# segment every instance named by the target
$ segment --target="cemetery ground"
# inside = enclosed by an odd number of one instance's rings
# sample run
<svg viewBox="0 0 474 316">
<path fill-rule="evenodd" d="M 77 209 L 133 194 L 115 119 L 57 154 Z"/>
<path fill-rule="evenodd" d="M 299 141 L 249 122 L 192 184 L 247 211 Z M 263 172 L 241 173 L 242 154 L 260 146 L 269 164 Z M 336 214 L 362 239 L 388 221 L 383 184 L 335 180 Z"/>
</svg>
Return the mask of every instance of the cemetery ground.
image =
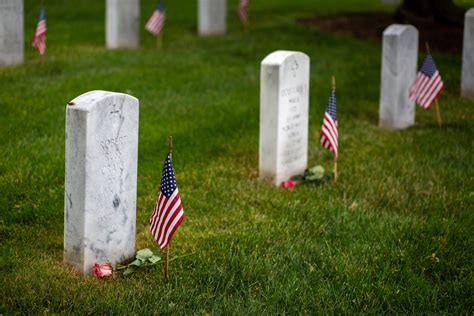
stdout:
<svg viewBox="0 0 474 316">
<path fill-rule="evenodd" d="M 26 45 L 26 62 L 22 66 L 0 69 L 0 167 L 1 313 L 20 312 L 27 313 L 54 312 L 133 314 L 158 312 L 167 313 L 256 314 L 334 312 L 448 312 L 472 315 L 474 242 L 473 187 L 474 103 L 459 96 L 461 56 L 432 52 L 446 86 L 439 99 L 444 126 L 438 129 L 435 110 L 416 109 L 416 125 L 404 131 L 391 131 L 378 128 L 381 44 L 298 24 L 295 20 L 316 15 L 327 16 L 343 13 L 391 11 L 376 0 L 352 1 L 259 1 L 250 4 L 250 33 L 244 33 L 233 11 L 238 2 L 229 0 L 228 35 L 200 39 L 196 34 L 196 2 L 181 0 L 168 2 L 162 49 L 157 49 L 155 39 L 142 29 L 139 50 L 106 50 L 104 46 L 104 1 L 48 2 L 46 9 L 48 28 L 46 57 L 42 58 Z M 137 219 L 136 247 L 158 249 L 149 234 L 147 220 L 152 211 L 167 149 L 167 135 L 174 135 L 173 161 L 186 217 L 171 243 L 170 281 L 163 279 L 162 265 L 140 270 L 127 279 L 117 275 L 109 279 L 84 278 L 63 264 L 63 232 L 65 113 L 66 103 L 82 93 L 97 89 L 127 93 L 140 99 Z M 306 184 L 290 189 L 275 188 L 258 180 L 259 89 L 260 62 L 267 54 L 279 49 L 303 51 L 310 56 L 309 166 L 332 167 L 332 157 L 318 143 L 321 121 L 329 98 L 331 74 L 336 76 L 340 153 L 338 183 Z M 25 2 L 25 35 L 33 34 L 39 7 Z M 153 9 L 153 1 L 141 3 L 141 26 Z M 420 43 L 420 59 L 425 55 Z"/>
</svg>

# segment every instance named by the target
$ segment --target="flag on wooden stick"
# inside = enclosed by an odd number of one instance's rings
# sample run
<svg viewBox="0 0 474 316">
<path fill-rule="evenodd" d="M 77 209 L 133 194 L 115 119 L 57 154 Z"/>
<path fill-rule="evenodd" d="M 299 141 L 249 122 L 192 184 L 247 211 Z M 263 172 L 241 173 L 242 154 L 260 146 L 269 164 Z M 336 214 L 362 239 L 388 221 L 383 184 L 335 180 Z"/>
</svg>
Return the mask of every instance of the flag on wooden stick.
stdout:
<svg viewBox="0 0 474 316">
<path fill-rule="evenodd" d="M 183 210 L 177 185 L 172 165 L 170 154 L 168 154 L 165 160 L 160 187 L 154 211 L 149 220 L 151 232 L 154 238 L 157 242 L 162 250 L 166 248 L 173 235 L 184 219 L 185 215 Z"/>
<path fill-rule="evenodd" d="M 336 113 L 336 96 L 335 87 L 333 84 L 333 89 L 330 96 L 329 101 L 324 117 L 322 126 L 322 130 L 320 138 L 320 142 L 323 147 L 328 149 L 334 153 L 335 160 L 337 160 L 338 154 L 338 135 Z"/>
<path fill-rule="evenodd" d="M 444 87 L 444 85 L 438 70 L 430 53 L 428 52 L 422 66 L 409 90 L 409 98 L 417 103 L 421 106 L 426 109 L 430 108 L 433 102 L 437 97 Z"/>
<path fill-rule="evenodd" d="M 44 55 L 46 48 L 46 30 L 47 32 L 45 14 L 44 8 L 41 8 L 39 19 L 35 32 L 35 34 L 32 42 L 32 46 L 37 49 L 40 55 Z"/>
<path fill-rule="evenodd" d="M 239 1 L 238 14 L 241 21 L 244 25 L 248 23 L 248 10 L 249 0 L 241 0 Z"/>
<path fill-rule="evenodd" d="M 162 30 L 165 22 L 165 9 L 164 2 L 163 0 L 159 0 L 155 9 L 145 25 L 145 29 L 149 31 L 151 33 L 156 36 L 158 36 Z"/>
</svg>

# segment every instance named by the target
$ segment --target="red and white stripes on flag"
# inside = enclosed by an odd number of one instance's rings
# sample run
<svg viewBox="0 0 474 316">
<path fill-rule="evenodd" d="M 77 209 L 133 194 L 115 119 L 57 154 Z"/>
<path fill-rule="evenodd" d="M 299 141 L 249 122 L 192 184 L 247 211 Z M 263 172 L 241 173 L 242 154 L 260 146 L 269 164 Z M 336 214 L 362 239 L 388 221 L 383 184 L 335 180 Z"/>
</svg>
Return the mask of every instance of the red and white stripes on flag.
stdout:
<svg viewBox="0 0 474 316">
<path fill-rule="evenodd" d="M 238 14 L 240 19 L 243 24 L 244 22 L 244 24 L 248 22 L 248 10 L 249 0 L 241 0 L 239 1 Z"/>
<path fill-rule="evenodd" d="M 437 97 L 444 87 L 444 84 L 434 62 L 434 61 L 430 53 L 428 53 L 419 72 L 418 72 L 414 82 L 409 89 L 409 98 L 419 104 L 426 109 L 430 108 L 433 102 Z"/>
<path fill-rule="evenodd" d="M 46 26 L 46 22 L 44 8 L 42 8 L 40 12 L 39 20 L 36 28 L 34 37 L 32 42 L 32 46 L 37 49 L 41 56 L 45 53 L 46 47 L 46 33 L 47 29 Z"/>
<path fill-rule="evenodd" d="M 181 203 L 180 196 L 172 166 L 170 155 L 168 154 L 165 161 L 162 174 L 162 178 L 159 192 L 154 210 L 149 220 L 151 232 L 154 238 L 160 246 L 161 250 L 165 249 L 176 230 L 184 219 L 185 215 Z"/>
<path fill-rule="evenodd" d="M 322 130 L 320 138 L 320 142 L 323 147 L 328 149 L 333 152 L 336 161 L 338 157 L 338 132 L 337 128 L 336 107 L 336 99 L 335 90 L 333 90 L 329 99 L 329 101 L 324 117 L 322 126 Z"/>
<path fill-rule="evenodd" d="M 157 5 L 157 6 L 148 20 L 145 26 L 145 29 L 156 36 L 158 36 L 162 30 L 165 22 L 165 12 L 164 5 L 163 1 L 159 1 Z"/>
</svg>

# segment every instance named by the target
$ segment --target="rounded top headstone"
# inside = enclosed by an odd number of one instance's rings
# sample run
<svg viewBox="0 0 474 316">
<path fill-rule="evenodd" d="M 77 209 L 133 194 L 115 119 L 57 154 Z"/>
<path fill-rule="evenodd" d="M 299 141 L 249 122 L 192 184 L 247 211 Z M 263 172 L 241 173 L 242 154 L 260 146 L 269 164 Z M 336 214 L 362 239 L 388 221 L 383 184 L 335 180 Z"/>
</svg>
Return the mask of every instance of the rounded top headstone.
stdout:
<svg viewBox="0 0 474 316">
<path fill-rule="evenodd" d="M 113 101 L 119 98 L 123 101 L 122 102 L 126 100 L 131 102 L 126 102 L 138 106 L 139 103 L 137 98 L 134 97 L 127 94 L 100 90 L 94 90 L 83 94 L 77 97 L 68 103 L 68 106 L 76 110 L 89 112 L 97 107 L 98 105 L 108 103 L 109 101 Z"/>
<path fill-rule="evenodd" d="M 295 51 L 278 50 L 278 51 L 273 52 L 268 55 L 262 60 L 262 64 L 267 65 L 279 65 L 284 63 L 288 58 L 293 57 L 297 57 L 303 59 L 307 59 L 309 62 L 309 56 L 301 52 Z"/>
<path fill-rule="evenodd" d="M 384 37 L 386 35 L 401 35 L 403 32 L 411 30 L 414 31 L 418 32 L 418 30 L 413 25 L 407 24 L 392 24 L 386 28 L 383 33 Z"/>
</svg>

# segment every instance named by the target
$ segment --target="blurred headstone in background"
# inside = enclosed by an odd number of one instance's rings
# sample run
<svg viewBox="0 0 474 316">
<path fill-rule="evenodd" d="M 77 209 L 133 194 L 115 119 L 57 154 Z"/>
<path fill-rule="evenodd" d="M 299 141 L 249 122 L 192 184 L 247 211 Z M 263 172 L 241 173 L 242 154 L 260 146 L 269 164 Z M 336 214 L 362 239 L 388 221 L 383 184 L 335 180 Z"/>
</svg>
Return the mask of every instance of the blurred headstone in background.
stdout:
<svg viewBox="0 0 474 316">
<path fill-rule="evenodd" d="M 22 64 L 24 60 L 24 33 L 23 0 L 0 0 L 0 66 L 7 66 L 19 64 Z"/>
<path fill-rule="evenodd" d="M 396 129 L 401 129 L 409 127 L 413 125 L 415 120 L 415 103 L 409 99 L 408 92 L 411 85 L 415 79 L 417 69 L 418 47 L 418 31 L 413 25 L 391 24 L 383 33 L 382 63 L 381 68 L 381 85 L 379 113 L 379 126 L 383 128 Z"/>
</svg>

